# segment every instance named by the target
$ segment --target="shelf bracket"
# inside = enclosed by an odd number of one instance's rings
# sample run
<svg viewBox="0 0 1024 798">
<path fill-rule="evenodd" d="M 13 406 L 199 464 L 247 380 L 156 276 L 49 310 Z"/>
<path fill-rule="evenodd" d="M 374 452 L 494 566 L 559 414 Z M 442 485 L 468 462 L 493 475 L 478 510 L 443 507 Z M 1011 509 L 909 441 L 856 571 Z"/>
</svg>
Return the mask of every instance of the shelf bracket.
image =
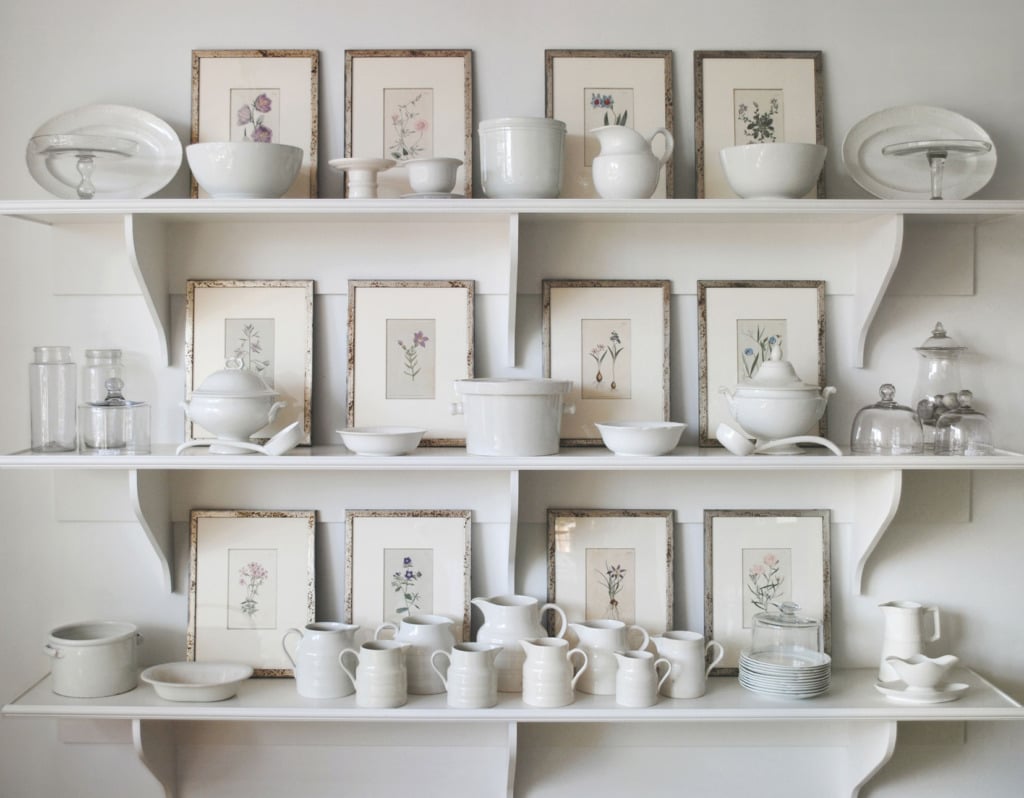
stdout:
<svg viewBox="0 0 1024 798">
<path fill-rule="evenodd" d="M 139 759 L 163 789 L 165 798 L 175 798 L 177 787 L 177 752 L 173 724 L 165 721 L 142 720 L 137 718 L 132 720 L 132 736 L 134 748 Z"/>
<path fill-rule="evenodd" d="M 851 731 L 861 738 L 857 746 L 850 746 L 851 756 L 849 764 L 850 790 L 850 798 L 858 798 L 861 790 L 881 769 L 891 758 L 894 752 L 897 736 L 897 721 L 882 721 L 877 723 L 857 724 L 851 727 Z M 855 758 L 851 755 L 854 750 L 860 755 Z"/>
<path fill-rule="evenodd" d="M 518 531 L 520 472 L 514 468 L 509 475 L 509 495 L 510 505 L 509 516 L 506 582 L 505 593 L 512 594 L 517 593 L 515 580 L 516 564 L 516 554 L 518 547 Z"/>
<path fill-rule="evenodd" d="M 854 555 L 855 569 L 853 587 L 856 595 L 863 595 L 863 580 L 866 563 L 889 526 L 898 509 L 902 490 L 902 471 L 898 469 L 858 472 L 856 476 L 856 491 L 857 518 L 854 524 Z"/>
<path fill-rule="evenodd" d="M 173 592 L 173 537 L 170 516 L 170 492 L 167 482 L 167 474 L 160 471 L 130 469 L 128 473 L 130 499 L 133 512 L 156 556 L 161 571 L 163 586 L 168 593 Z"/>
<path fill-rule="evenodd" d="M 170 333 L 170 298 L 166 267 L 166 245 L 164 224 L 150 216 L 130 213 L 125 215 L 124 230 L 128 258 L 132 271 L 143 297 L 157 336 L 161 361 L 165 365 L 170 365 L 169 341 Z"/>
<path fill-rule="evenodd" d="M 507 762 L 508 771 L 507 778 L 507 798 L 514 798 L 515 779 L 517 766 L 518 732 L 518 723 L 514 721 L 508 722 L 508 739 Z"/>
<path fill-rule="evenodd" d="M 516 366 L 516 335 L 518 279 L 519 243 L 519 213 L 511 213 L 509 217 L 509 227 L 508 254 L 509 258 L 508 271 L 508 309 L 507 332 L 507 365 L 510 369 Z"/>
<path fill-rule="evenodd" d="M 856 255 L 855 322 L 857 333 L 853 363 L 856 368 L 864 368 L 867 335 L 872 322 L 899 261 L 903 243 L 904 219 L 901 214 L 866 221 L 862 224 L 875 228 L 870 234 L 865 235 Z"/>
</svg>

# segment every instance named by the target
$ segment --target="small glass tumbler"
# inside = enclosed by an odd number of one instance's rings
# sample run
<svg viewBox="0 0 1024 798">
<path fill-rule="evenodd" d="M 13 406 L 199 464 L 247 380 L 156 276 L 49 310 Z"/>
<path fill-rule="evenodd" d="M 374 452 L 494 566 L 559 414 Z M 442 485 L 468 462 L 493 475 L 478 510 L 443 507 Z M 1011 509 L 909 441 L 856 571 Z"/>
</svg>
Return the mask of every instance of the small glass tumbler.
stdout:
<svg viewBox="0 0 1024 798">
<path fill-rule="evenodd" d="M 32 451 L 49 453 L 76 451 L 76 412 L 77 404 L 76 365 L 71 359 L 70 347 L 64 346 L 34 346 L 34 359 L 30 366 L 30 392 L 31 430 L 30 443 Z"/>
</svg>

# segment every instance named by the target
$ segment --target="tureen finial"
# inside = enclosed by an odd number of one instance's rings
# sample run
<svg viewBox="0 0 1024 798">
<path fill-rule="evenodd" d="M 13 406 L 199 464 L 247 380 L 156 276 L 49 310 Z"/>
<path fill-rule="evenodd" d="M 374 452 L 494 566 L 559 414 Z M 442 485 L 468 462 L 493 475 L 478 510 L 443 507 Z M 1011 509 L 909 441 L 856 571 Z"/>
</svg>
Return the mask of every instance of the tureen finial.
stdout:
<svg viewBox="0 0 1024 798">
<path fill-rule="evenodd" d="M 771 345 L 769 360 L 773 361 L 781 361 L 782 359 L 781 339 L 777 338 Z"/>
</svg>

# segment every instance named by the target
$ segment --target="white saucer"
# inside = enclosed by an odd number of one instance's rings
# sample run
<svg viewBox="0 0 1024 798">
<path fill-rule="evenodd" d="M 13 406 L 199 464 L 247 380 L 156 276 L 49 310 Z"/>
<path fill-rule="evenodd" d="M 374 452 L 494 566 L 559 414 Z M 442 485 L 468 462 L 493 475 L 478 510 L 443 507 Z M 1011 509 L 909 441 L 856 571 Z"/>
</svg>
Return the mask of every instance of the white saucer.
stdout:
<svg viewBox="0 0 1024 798">
<path fill-rule="evenodd" d="M 412 193 L 402 194 L 400 198 L 423 199 L 463 199 L 466 197 L 461 194 L 438 192 L 425 192 L 423 193 Z"/>
<path fill-rule="evenodd" d="M 329 166 L 340 171 L 349 170 L 361 170 L 382 171 L 393 167 L 397 163 L 393 159 L 379 158 L 336 158 L 328 161 Z"/>
<path fill-rule="evenodd" d="M 937 107 L 911 105 L 890 108 L 874 113 L 854 125 L 846 135 L 842 149 L 843 163 L 853 179 L 868 192 L 882 199 L 930 199 L 931 183 L 928 161 L 924 154 L 899 157 L 883 154 L 883 148 L 895 145 L 941 140 L 947 143 L 958 140 L 991 143 L 991 138 L 979 125 L 957 113 Z M 962 153 L 956 158 L 953 151 L 945 164 L 942 182 L 943 199 L 964 199 L 974 194 L 989 182 L 996 166 L 996 151 L 993 145 L 990 150 L 975 155 Z"/>
<path fill-rule="evenodd" d="M 958 699 L 967 691 L 969 686 L 964 683 L 946 683 L 932 689 L 910 688 L 903 681 L 876 682 L 875 688 L 890 700 L 904 703 L 921 704 L 933 704 L 953 701 Z"/>
</svg>

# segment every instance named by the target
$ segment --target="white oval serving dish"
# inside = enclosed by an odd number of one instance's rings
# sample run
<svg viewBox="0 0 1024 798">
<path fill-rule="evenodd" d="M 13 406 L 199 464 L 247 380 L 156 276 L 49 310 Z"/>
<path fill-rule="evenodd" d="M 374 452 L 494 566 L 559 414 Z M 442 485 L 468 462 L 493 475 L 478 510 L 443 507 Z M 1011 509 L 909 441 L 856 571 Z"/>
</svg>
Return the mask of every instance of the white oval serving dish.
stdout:
<svg viewBox="0 0 1024 798">
<path fill-rule="evenodd" d="M 372 456 L 395 456 L 404 455 L 416 449 L 426 430 L 422 428 L 399 426 L 367 426 L 346 428 L 337 431 L 346 447 L 357 454 Z"/>
<path fill-rule="evenodd" d="M 193 662 L 181 661 L 155 665 L 145 669 L 140 676 L 142 681 L 152 685 L 158 696 L 166 700 L 186 702 L 209 702 L 225 700 L 234 696 L 240 684 L 252 676 L 253 667 L 237 663 Z"/>
</svg>

